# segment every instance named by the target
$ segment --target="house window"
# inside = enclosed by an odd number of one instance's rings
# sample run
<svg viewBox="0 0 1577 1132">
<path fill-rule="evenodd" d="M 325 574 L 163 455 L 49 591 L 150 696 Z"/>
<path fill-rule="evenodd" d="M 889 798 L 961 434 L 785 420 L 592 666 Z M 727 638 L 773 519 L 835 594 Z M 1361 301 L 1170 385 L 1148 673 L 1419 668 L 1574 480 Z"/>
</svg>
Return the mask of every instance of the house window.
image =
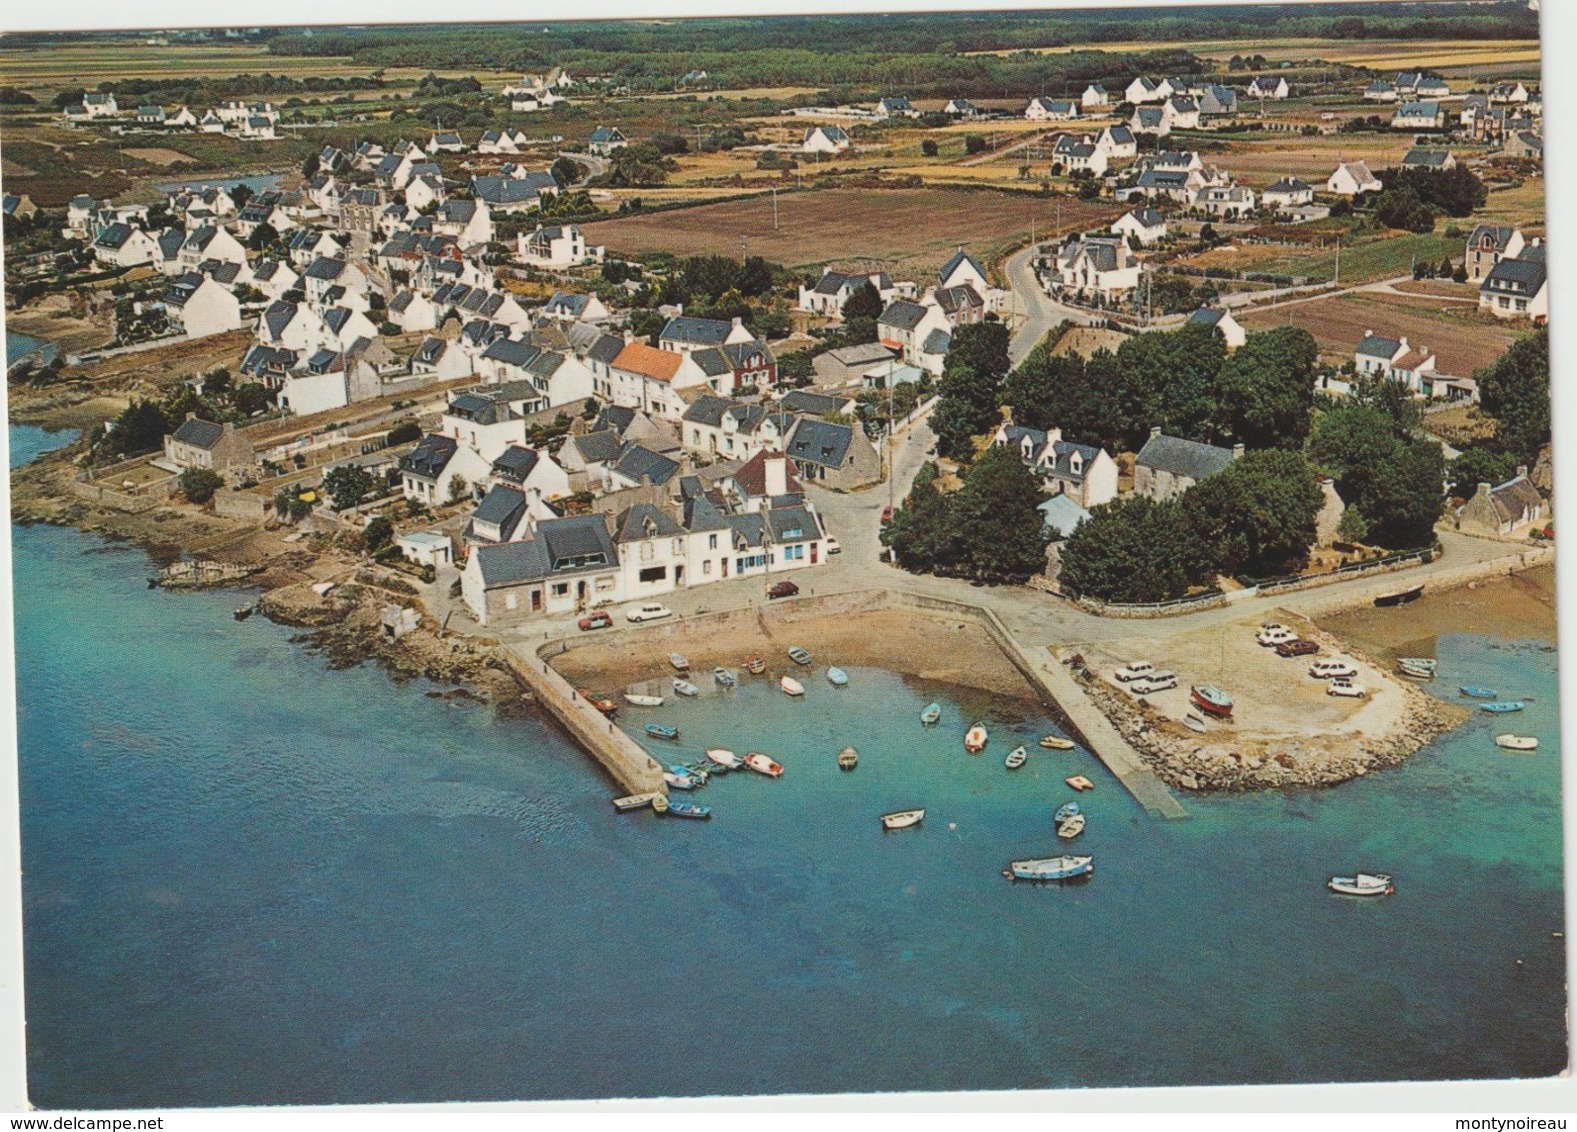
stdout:
<svg viewBox="0 0 1577 1132">
<path fill-rule="evenodd" d="M 567 595 L 569 591 L 569 587 L 568 583 L 554 583 L 552 586 L 552 592 L 554 597 L 562 597 Z"/>
<path fill-rule="evenodd" d="M 717 550 L 717 539 L 718 537 L 716 533 L 709 534 L 708 543 L 708 550 Z"/>
<path fill-rule="evenodd" d="M 704 560 L 702 564 L 702 572 L 703 576 L 710 576 L 712 572 L 712 564 L 711 560 Z"/>
<path fill-rule="evenodd" d="M 643 584 L 649 584 L 667 580 L 667 566 L 659 566 L 641 569 L 637 578 Z"/>
</svg>

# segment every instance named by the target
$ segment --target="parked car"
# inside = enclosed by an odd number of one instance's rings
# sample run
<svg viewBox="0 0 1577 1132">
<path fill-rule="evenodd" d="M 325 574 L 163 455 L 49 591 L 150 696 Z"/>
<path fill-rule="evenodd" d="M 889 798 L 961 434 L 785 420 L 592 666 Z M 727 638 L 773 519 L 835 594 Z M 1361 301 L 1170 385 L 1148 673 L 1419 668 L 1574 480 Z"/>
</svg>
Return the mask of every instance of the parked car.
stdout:
<svg viewBox="0 0 1577 1132">
<path fill-rule="evenodd" d="M 825 540 L 825 551 L 828 556 L 841 553 L 841 546 L 836 538 L 828 536 Z"/>
<path fill-rule="evenodd" d="M 606 610 L 599 610 L 579 619 L 578 626 L 580 630 L 585 631 L 611 627 L 613 623 L 612 618 Z"/>
<path fill-rule="evenodd" d="M 767 596 L 769 600 L 779 598 L 796 596 L 799 592 L 799 587 L 792 581 L 784 580 L 772 584 L 767 590 Z"/>
<path fill-rule="evenodd" d="M 669 617 L 673 613 L 663 605 L 656 603 L 646 603 L 628 610 L 625 615 L 627 620 L 631 622 L 641 622 Z"/>
<path fill-rule="evenodd" d="M 1327 695 L 1354 698 L 1363 698 L 1366 694 L 1366 690 L 1360 685 L 1348 679 L 1332 680 L 1327 689 Z"/>
<path fill-rule="evenodd" d="M 1296 638 L 1274 646 L 1278 655 L 1285 658 L 1299 657 L 1317 654 L 1319 650 L 1318 643 L 1305 639 Z"/>
<path fill-rule="evenodd" d="M 1139 660 L 1131 662 L 1126 666 L 1118 668 L 1114 673 L 1116 679 L 1125 683 L 1146 677 L 1155 671 L 1155 667 L 1151 662 Z"/>
<path fill-rule="evenodd" d="M 1297 639 L 1296 634 L 1286 627 L 1278 624 L 1268 624 L 1261 627 L 1255 639 L 1260 646 L 1273 647 Z"/>
<path fill-rule="evenodd" d="M 1317 679 L 1349 679 L 1357 675 L 1357 669 L 1348 662 L 1341 660 L 1325 660 L 1315 662 L 1308 671 L 1310 676 Z"/>
<path fill-rule="evenodd" d="M 1176 688 L 1178 684 L 1176 675 L 1169 671 L 1155 671 L 1146 676 L 1134 681 L 1129 684 L 1128 689 L 1132 694 L 1140 696 L 1150 695 L 1159 692 Z"/>
</svg>

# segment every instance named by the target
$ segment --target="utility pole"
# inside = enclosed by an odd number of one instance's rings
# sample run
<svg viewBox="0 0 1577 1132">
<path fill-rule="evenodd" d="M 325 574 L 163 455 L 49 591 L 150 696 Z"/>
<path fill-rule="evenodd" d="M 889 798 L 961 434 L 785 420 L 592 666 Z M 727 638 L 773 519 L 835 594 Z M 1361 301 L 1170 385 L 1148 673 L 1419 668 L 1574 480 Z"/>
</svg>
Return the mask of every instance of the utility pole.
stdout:
<svg viewBox="0 0 1577 1132">
<path fill-rule="evenodd" d="M 779 218 L 777 189 L 775 185 L 772 189 L 773 219 L 773 227 L 774 231 L 779 230 Z"/>
<path fill-rule="evenodd" d="M 1340 274 L 1340 267 L 1341 245 L 1340 236 L 1337 237 L 1335 256 L 1335 267 L 1333 284 L 1339 288 Z"/>
</svg>

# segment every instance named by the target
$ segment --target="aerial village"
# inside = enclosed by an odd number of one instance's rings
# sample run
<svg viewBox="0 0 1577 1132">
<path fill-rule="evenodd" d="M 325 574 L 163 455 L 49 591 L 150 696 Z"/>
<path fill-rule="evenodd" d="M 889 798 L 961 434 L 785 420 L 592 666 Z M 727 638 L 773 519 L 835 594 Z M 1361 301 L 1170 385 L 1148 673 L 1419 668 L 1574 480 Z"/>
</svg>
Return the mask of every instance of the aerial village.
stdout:
<svg viewBox="0 0 1577 1132">
<path fill-rule="evenodd" d="M 1541 184 L 1541 93 L 1520 80 L 1477 83 L 1420 72 L 1324 78 L 1316 97 L 1261 58 L 1204 73 L 1113 76 L 1056 97 L 918 99 L 895 91 L 872 101 L 783 107 L 692 138 L 606 115 L 616 80 L 553 69 L 482 91 L 501 124 L 483 129 L 406 119 L 403 137 L 345 127 L 288 173 L 259 184 L 176 174 L 157 200 L 117 202 L 81 192 L 54 209 L 7 190 L 5 219 L 72 250 L 8 257 L 12 296 L 69 259 L 76 274 L 130 283 L 77 317 L 113 317 L 116 341 L 54 358 L 52 373 L 117 374 L 159 351 L 201 360 L 165 398 L 153 444 L 134 402 L 93 443 L 102 452 L 72 472 L 70 494 L 98 508 L 203 515 L 218 533 L 264 529 L 295 545 L 338 540 L 409 585 L 444 628 L 525 634 L 665 619 L 670 598 L 690 593 L 688 611 L 788 597 L 875 570 L 947 574 L 916 549 L 910 481 L 925 464 L 926 492 L 970 493 L 970 466 L 995 449 L 1015 454 L 1033 493 L 1025 519 L 1031 567 L 974 573 L 1042 603 L 1101 613 L 1177 601 L 1216 609 L 1270 564 L 1265 558 L 1196 571 L 1164 593 L 1099 587 L 1095 535 L 1127 500 L 1184 508 L 1214 478 L 1279 446 L 1263 426 L 1221 427 L 1168 409 L 1166 389 L 1119 422 L 1013 396 L 1016 376 L 1068 364 L 1089 375 L 1153 338 L 1198 335 L 1222 374 L 1264 362 L 1253 343 L 1307 324 L 1317 347 L 1294 433 L 1307 435 L 1309 405 L 1374 407 L 1378 387 L 1450 450 L 1423 473 L 1440 513 L 1396 519 L 1330 469 L 1314 478 L 1299 585 L 1428 551 L 1433 526 L 1525 548 L 1550 528 L 1548 468 L 1527 457 L 1468 460 L 1444 496 L 1436 479 L 1482 430 L 1483 371 L 1548 317 L 1541 207 L 1520 221 L 1486 213 L 1486 184 L 1511 195 Z M 973 169 L 1014 182 L 1034 203 L 1039 229 L 983 231 L 946 243 L 927 231 L 912 254 L 827 256 L 786 270 L 762 252 L 814 177 L 847 165 L 844 192 L 893 165 L 896 137 L 961 178 Z M 103 89 L 64 105 L 49 129 L 102 133 L 148 154 L 209 133 L 246 145 L 252 169 L 307 134 L 273 101 L 167 106 Z M 674 172 L 692 158 L 768 172 L 772 184 L 746 195 L 758 236 L 658 234 L 699 207 L 742 208 L 718 186 L 672 205 L 677 188 L 634 190 L 648 165 Z M 582 140 L 559 133 L 555 117 L 581 105 L 597 112 Z M 1173 688 L 1148 665 L 1127 675 L 1153 698 Z M 418 623 L 395 596 L 383 619 L 392 636 Z M 1230 139 L 1248 129 L 1286 145 L 1240 153 Z M 1458 319 L 1429 326 L 1410 306 L 1434 301 Z M 985 409 L 963 410 L 969 379 L 989 385 Z M 709 90 L 699 69 L 677 80 L 678 90 Z M 1358 217 L 1371 236 L 1342 240 Z"/>
</svg>

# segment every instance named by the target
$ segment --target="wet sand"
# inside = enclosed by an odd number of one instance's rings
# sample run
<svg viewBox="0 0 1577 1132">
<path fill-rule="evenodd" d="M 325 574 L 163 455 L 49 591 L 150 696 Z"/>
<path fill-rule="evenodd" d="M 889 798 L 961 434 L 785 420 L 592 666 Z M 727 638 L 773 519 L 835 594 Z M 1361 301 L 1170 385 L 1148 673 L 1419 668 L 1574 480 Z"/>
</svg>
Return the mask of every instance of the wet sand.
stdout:
<svg viewBox="0 0 1577 1132">
<path fill-rule="evenodd" d="M 1398 655 L 1432 655 L 1436 635 L 1459 634 L 1495 636 L 1508 639 L 1546 641 L 1553 644 L 1556 638 L 1554 566 L 1546 565 L 1503 578 L 1484 581 L 1441 592 L 1427 592 L 1418 601 L 1399 607 L 1385 609 L 1368 606 L 1318 620 L 1319 627 L 1340 638 L 1351 642 L 1378 660 L 1393 661 Z"/>
</svg>

